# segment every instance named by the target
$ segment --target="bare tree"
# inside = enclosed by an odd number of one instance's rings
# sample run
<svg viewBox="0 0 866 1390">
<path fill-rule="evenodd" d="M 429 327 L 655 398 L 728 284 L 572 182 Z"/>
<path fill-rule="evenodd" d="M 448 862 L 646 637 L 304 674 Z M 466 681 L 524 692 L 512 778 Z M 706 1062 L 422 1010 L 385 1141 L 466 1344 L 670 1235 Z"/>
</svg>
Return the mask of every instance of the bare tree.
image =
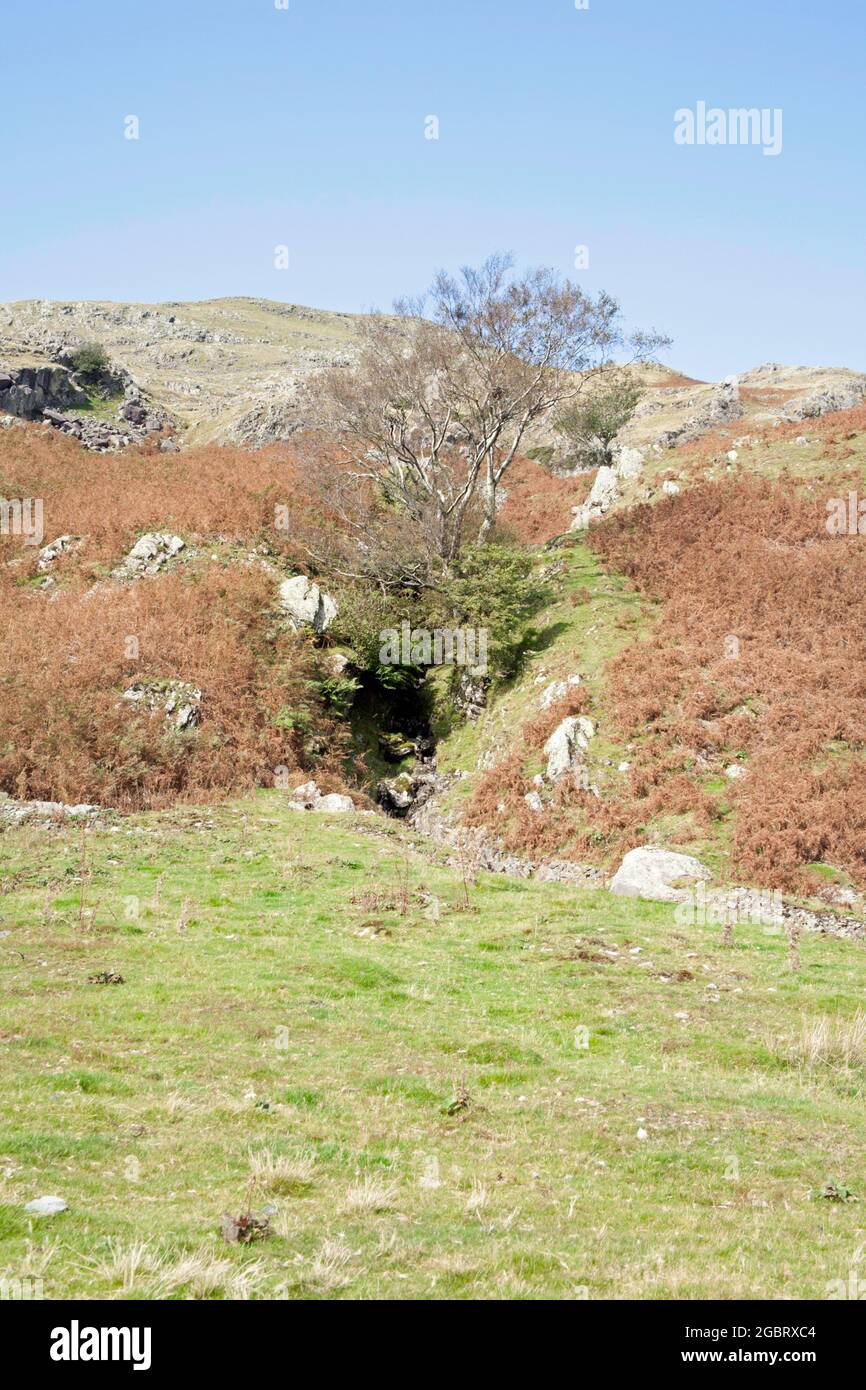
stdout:
<svg viewBox="0 0 866 1390">
<path fill-rule="evenodd" d="M 348 446 L 358 474 L 377 479 L 386 496 L 426 530 L 434 553 L 448 565 L 456 555 L 470 519 L 478 539 L 486 540 L 495 522 L 499 486 L 533 423 L 579 396 L 592 378 L 613 367 L 613 356 L 626 353 L 631 361 L 644 360 L 667 341 L 656 334 L 625 334 L 619 304 L 604 292 L 593 298 L 548 268 L 515 275 L 511 257 L 497 254 L 477 269 L 465 267 L 456 278 L 440 271 L 426 297 L 397 302 L 397 320 L 370 319 L 357 365 L 351 369 L 330 369 L 323 383 L 333 411 L 333 423 Z"/>
</svg>

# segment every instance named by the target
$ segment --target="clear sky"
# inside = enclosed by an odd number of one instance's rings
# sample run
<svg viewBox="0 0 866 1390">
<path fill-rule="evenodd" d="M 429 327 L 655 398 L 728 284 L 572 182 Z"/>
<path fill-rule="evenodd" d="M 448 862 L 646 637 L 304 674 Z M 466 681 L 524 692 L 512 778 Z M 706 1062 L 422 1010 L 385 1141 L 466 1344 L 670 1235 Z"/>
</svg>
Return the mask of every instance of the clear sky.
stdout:
<svg viewBox="0 0 866 1390">
<path fill-rule="evenodd" d="M 4 155 L 0 191 L 0 298 L 155 300 L 254 295 L 334 309 L 389 308 L 395 296 L 422 291 L 435 269 L 480 261 L 493 250 L 512 250 L 521 265 L 548 264 L 619 297 L 632 324 L 664 330 L 676 340 L 667 360 L 691 374 L 714 379 L 768 360 L 865 368 L 866 4 L 863 0 L 590 0 L 586 10 L 569 0 L 286 0 L 163 0 L 35 0 L 4 6 L 0 55 L 0 125 Z M 759 145 L 678 145 L 673 113 L 702 101 L 710 107 L 782 110 L 782 153 L 766 156 Z M 589 269 L 574 270 L 575 246 L 589 247 Z M 276 246 L 288 246 L 288 269 L 275 268 Z M 139 139 L 124 138 L 128 116 L 138 117 Z"/>
</svg>

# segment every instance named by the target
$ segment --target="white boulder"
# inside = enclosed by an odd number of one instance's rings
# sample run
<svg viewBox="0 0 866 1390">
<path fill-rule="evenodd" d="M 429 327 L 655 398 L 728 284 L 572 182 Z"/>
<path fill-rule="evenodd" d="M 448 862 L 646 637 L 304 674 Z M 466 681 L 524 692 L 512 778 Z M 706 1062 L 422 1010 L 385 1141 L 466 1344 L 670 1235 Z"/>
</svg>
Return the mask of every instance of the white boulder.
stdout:
<svg viewBox="0 0 866 1390">
<path fill-rule="evenodd" d="M 337 615 L 338 609 L 335 601 L 306 576 L 301 575 L 284 581 L 279 585 L 279 596 L 281 606 L 296 627 L 309 626 L 319 635 L 325 631 Z"/>
<path fill-rule="evenodd" d="M 549 781 L 556 781 L 570 772 L 581 787 L 588 789 L 588 776 L 585 766 L 585 754 L 591 740 L 595 734 L 595 728 L 591 720 L 584 716 L 569 716 L 560 723 L 544 745 L 544 751 L 548 758 L 546 774 Z"/>
<path fill-rule="evenodd" d="M 628 852 L 610 883 L 610 890 L 614 895 L 668 902 L 679 902 L 689 898 L 697 883 L 707 882 L 711 877 L 709 871 L 694 857 L 655 846 L 641 846 Z"/>
<path fill-rule="evenodd" d="M 342 813 L 355 811 L 354 803 L 349 796 L 334 793 L 323 795 L 314 779 L 307 783 L 295 788 L 291 795 L 290 805 L 297 810 L 310 810 L 318 812 Z"/>
</svg>

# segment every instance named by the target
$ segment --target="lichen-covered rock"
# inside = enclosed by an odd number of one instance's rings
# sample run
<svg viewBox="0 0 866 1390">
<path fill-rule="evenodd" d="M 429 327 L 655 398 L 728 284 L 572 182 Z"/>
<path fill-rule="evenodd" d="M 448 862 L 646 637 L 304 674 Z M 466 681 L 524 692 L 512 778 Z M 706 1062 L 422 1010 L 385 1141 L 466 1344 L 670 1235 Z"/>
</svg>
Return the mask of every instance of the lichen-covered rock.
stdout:
<svg viewBox="0 0 866 1390">
<path fill-rule="evenodd" d="M 477 720 L 486 708 L 490 682 L 489 678 L 470 669 L 459 669 L 453 688 L 454 703 L 464 716 L 471 721 Z"/>
<path fill-rule="evenodd" d="M 448 780 L 436 772 L 434 765 L 419 764 L 413 771 L 401 773 L 394 778 L 380 780 L 376 789 L 376 800 L 386 813 L 397 818 L 405 818 L 418 812 Z"/>
</svg>

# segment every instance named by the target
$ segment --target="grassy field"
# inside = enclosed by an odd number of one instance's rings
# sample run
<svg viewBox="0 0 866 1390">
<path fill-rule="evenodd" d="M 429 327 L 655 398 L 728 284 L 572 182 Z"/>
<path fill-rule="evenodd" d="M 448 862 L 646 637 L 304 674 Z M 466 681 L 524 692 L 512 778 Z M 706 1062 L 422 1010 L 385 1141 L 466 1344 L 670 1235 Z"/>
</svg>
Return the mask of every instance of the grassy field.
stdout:
<svg viewBox="0 0 866 1390">
<path fill-rule="evenodd" d="M 863 1035 L 856 1026 L 866 978 L 864 947 L 835 939 L 804 938 L 800 971 L 790 969 L 785 938 L 742 925 L 728 948 L 715 927 L 678 925 L 672 908 L 487 875 L 467 885 L 427 846 L 378 816 L 316 817 L 293 813 L 276 792 L 217 808 L 190 808 L 125 820 L 96 832 L 16 830 L 1 835 L 0 1002 L 0 1277 L 41 1279 L 45 1298 L 826 1298 L 828 1280 L 846 1279 L 866 1240 L 863 1204 L 820 1195 L 827 1181 L 866 1196 Z M 265 1212 L 270 1234 L 246 1246 L 225 1242 L 221 1217 Z M 63 1215 L 32 1220 L 23 1205 L 44 1193 L 67 1199 Z M 122 975 L 122 984 L 88 983 L 103 970 Z"/>
</svg>

